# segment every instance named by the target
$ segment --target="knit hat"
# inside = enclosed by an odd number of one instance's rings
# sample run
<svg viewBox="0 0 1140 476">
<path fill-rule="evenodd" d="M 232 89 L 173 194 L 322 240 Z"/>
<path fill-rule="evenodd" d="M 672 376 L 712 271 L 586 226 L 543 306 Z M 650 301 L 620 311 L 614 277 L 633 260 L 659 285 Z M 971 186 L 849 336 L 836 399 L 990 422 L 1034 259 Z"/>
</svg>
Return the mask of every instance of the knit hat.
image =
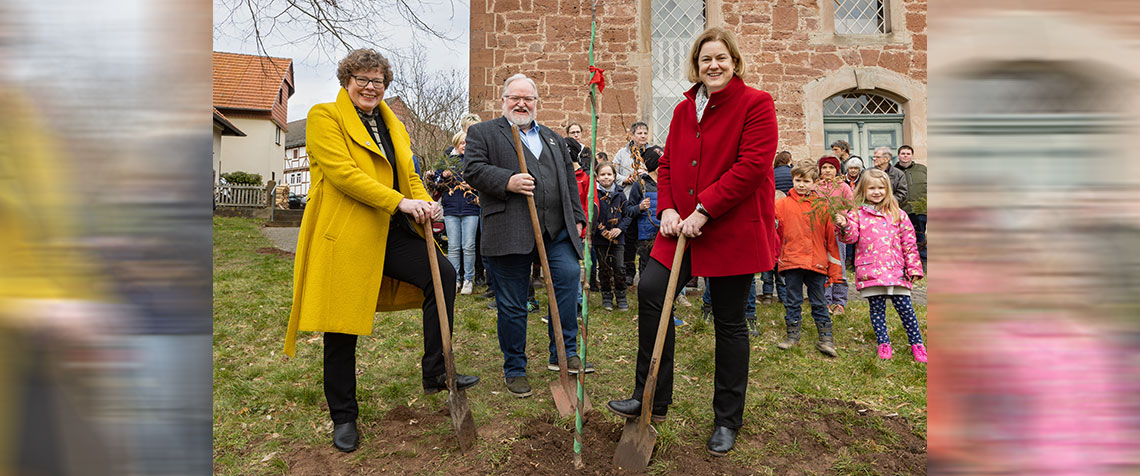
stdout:
<svg viewBox="0 0 1140 476">
<path fill-rule="evenodd" d="M 642 156 L 643 162 L 646 168 L 647 172 L 652 172 L 658 169 L 660 156 L 662 155 L 663 149 L 659 146 L 654 146 L 646 149 Z"/>
<path fill-rule="evenodd" d="M 846 172 L 846 168 L 847 169 L 853 166 L 857 166 L 863 169 L 864 165 L 862 159 L 858 157 L 853 156 L 847 160 L 842 171 Z"/>
<path fill-rule="evenodd" d="M 828 155 L 820 158 L 817 163 L 817 165 L 820 169 L 825 164 L 830 164 L 835 168 L 837 176 L 842 173 L 841 165 L 839 161 L 836 157 Z"/>
</svg>

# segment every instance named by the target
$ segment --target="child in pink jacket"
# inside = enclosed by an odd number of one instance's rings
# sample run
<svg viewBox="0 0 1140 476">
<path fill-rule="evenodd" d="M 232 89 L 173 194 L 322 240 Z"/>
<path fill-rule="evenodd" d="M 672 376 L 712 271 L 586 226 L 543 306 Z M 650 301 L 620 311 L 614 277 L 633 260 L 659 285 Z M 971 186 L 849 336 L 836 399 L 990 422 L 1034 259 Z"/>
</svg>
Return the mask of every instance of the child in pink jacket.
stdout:
<svg viewBox="0 0 1140 476">
<path fill-rule="evenodd" d="M 901 210 L 892 194 L 889 177 L 879 169 L 867 169 L 858 183 L 854 202 L 860 205 L 858 209 L 836 216 L 836 223 L 841 229 L 840 241 L 855 244 L 856 289 L 869 301 L 871 322 L 878 342 L 878 356 L 884 360 L 892 357 L 892 349 L 886 327 L 886 297 L 890 297 L 906 331 L 915 360 L 926 363 L 927 356 L 914 310 L 910 298 L 911 282 L 921 278 L 923 273 L 916 243 L 915 231 L 906 214 Z"/>
</svg>

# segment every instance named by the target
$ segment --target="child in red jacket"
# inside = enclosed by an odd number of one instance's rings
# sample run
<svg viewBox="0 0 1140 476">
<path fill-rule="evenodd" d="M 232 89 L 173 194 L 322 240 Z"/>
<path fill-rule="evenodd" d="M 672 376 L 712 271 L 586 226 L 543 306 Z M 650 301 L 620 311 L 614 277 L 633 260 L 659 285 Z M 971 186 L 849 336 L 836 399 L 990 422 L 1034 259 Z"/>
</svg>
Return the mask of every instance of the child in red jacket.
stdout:
<svg viewBox="0 0 1140 476">
<path fill-rule="evenodd" d="M 788 195 L 775 203 L 775 214 L 781 247 L 777 262 L 779 272 L 785 282 L 786 287 L 784 303 L 787 338 L 776 346 L 781 349 L 789 349 L 798 343 L 801 333 L 801 312 L 803 300 L 803 289 L 806 284 L 813 317 L 820 337 L 816 347 L 821 353 L 833 357 L 837 356 L 829 313 L 824 295 L 826 284 L 840 279 L 842 270 L 835 236 L 836 228 L 826 208 L 812 204 L 821 199 L 813 190 L 819 178 L 819 171 L 815 164 L 806 163 L 797 166 L 792 170 L 793 186 Z"/>
</svg>

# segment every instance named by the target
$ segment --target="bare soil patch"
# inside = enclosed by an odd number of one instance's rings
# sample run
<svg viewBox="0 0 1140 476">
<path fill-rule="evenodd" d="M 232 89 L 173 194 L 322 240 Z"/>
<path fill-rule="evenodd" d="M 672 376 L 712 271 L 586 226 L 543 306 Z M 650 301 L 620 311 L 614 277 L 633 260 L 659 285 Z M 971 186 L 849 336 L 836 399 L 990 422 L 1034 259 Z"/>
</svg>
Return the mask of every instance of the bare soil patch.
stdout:
<svg viewBox="0 0 1140 476">
<path fill-rule="evenodd" d="M 562 427 L 551 412 L 550 417 L 528 420 L 513 430 L 502 422 L 478 422 L 483 451 L 475 450 L 463 456 L 449 432 L 440 431 L 441 426 L 451 429 L 446 407 L 437 411 L 400 405 L 389 411 L 380 421 L 362 424 L 362 449 L 352 454 L 340 454 L 330 444 L 316 447 L 297 443 L 283 458 L 291 475 L 367 475 L 441 473 L 447 474 L 612 475 L 634 474 L 615 467 L 611 462 L 623 425 L 593 410 L 585 417 L 582 458 L 586 469 L 577 472 L 572 465 L 573 436 L 570 429 Z M 849 401 L 808 399 L 804 407 L 778 413 L 786 417 L 774 422 L 777 431 L 761 430 L 756 422 L 748 422 L 737 443 L 736 457 L 716 458 L 707 454 L 704 441 L 676 441 L 661 452 L 660 440 L 652 462 L 665 472 L 698 476 L 763 474 L 788 475 L 819 474 L 845 474 L 926 475 L 926 443 L 902 417 L 878 414 Z M 487 457 L 487 444 L 495 450 Z"/>
</svg>

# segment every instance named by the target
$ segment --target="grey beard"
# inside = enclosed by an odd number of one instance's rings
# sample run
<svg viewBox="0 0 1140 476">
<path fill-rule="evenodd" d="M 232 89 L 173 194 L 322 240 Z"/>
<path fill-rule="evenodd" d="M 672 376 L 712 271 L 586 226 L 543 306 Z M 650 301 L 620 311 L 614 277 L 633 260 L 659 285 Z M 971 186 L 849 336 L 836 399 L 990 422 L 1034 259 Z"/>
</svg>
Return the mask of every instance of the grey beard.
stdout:
<svg viewBox="0 0 1140 476">
<path fill-rule="evenodd" d="M 508 119 L 508 121 L 516 126 L 521 127 L 528 125 L 535 120 L 536 115 L 532 113 L 529 117 L 521 121 L 515 118 L 513 115 L 509 114 L 510 110 L 508 113 L 503 115 Z"/>
</svg>

